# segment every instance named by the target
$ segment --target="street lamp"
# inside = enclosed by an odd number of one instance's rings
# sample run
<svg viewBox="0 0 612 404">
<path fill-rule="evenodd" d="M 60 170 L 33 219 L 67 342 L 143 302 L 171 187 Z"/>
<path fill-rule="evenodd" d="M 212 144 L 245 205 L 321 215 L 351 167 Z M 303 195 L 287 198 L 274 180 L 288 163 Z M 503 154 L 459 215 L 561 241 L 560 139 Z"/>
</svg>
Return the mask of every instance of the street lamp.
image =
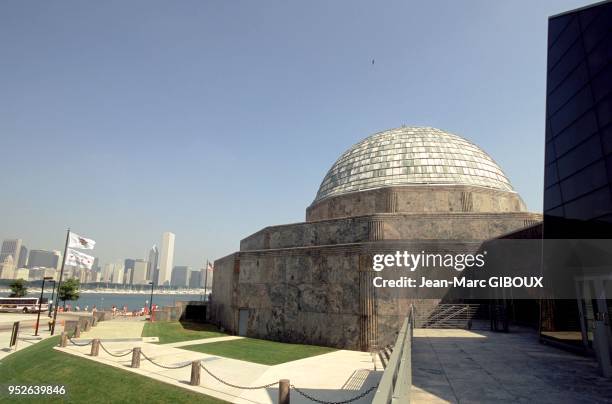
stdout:
<svg viewBox="0 0 612 404">
<path fill-rule="evenodd" d="M 155 282 L 151 281 L 149 283 L 151 286 L 151 294 L 149 303 L 150 319 L 151 323 L 153 320 L 152 301 L 153 297 L 154 285 L 154 283 Z"/>
<path fill-rule="evenodd" d="M 41 309 L 42 309 L 42 302 L 44 290 L 45 280 L 50 280 L 53 278 L 51 277 L 43 277 L 42 281 L 41 292 L 39 300 L 39 304 L 35 332 L 34 336 L 38 336 L 39 325 Z"/>
<path fill-rule="evenodd" d="M 53 286 L 51 299 L 50 300 L 51 304 L 48 304 L 49 311 L 48 316 L 51 317 L 52 306 L 54 301 L 54 294 L 56 285 L 56 281 L 53 279 L 51 279 L 50 282 L 53 282 Z M 50 278 L 52 277 L 47 277 Z"/>
</svg>

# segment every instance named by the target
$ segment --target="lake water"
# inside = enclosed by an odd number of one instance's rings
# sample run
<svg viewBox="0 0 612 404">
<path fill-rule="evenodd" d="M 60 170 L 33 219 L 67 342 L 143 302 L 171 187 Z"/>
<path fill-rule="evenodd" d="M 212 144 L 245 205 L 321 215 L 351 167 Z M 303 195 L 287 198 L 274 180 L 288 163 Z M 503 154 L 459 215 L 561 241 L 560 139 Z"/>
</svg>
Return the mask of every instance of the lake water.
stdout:
<svg viewBox="0 0 612 404">
<path fill-rule="evenodd" d="M 139 310 L 149 304 L 150 294 L 130 294 L 108 293 L 81 293 L 80 298 L 76 301 L 66 303 L 71 304 L 73 308 L 77 305 L 83 310 L 86 305 L 91 309 L 95 304 L 99 310 L 103 308 L 110 308 L 114 305 L 121 310 L 125 304 L 130 311 L 135 310 Z M 176 301 L 199 301 L 203 300 L 203 295 L 174 294 L 176 295 L 163 294 L 157 295 L 153 294 L 153 304 L 160 306 L 170 306 L 174 305 Z M 28 293 L 28 297 L 39 297 L 39 294 L 32 293 Z M 9 293 L 0 293 L 0 297 L 7 297 Z M 45 293 L 44 296 L 51 299 L 51 293 Z M 60 301 L 60 308 L 62 303 Z"/>
</svg>

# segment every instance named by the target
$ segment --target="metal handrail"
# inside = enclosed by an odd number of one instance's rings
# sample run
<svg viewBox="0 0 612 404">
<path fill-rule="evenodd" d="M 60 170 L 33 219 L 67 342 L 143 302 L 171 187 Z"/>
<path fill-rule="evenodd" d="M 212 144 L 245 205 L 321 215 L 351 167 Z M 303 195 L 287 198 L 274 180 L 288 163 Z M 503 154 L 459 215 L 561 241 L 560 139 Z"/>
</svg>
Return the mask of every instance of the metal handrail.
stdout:
<svg viewBox="0 0 612 404">
<path fill-rule="evenodd" d="M 410 402 L 410 392 L 412 384 L 412 342 L 414 323 L 414 308 L 411 304 L 409 315 L 404 321 L 399 333 L 392 353 L 387 366 L 380 381 L 376 394 L 372 402 L 374 404 L 404 404 Z"/>
</svg>

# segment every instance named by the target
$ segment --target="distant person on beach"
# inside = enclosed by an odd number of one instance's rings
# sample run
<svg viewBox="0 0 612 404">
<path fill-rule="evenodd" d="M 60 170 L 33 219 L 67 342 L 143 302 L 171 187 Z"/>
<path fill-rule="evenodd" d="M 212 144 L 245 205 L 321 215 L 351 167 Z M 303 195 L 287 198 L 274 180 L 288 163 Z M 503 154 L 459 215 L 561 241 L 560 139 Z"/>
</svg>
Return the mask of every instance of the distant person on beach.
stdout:
<svg viewBox="0 0 612 404">
<path fill-rule="evenodd" d="M 113 305 L 112 308 L 112 316 L 115 317 L 116 315 L 116 313 L 117 309 L 115 305 Z"/>
<path fill-rule="evenodd" d="M 96 305 L 93 305 L 92 309 L 92 313 L 96 313 L 97 312 L 97 308 Z"/>
<path fill-rule="evenodd" d="M 89 311 L 89 307 L 87 304 L 84 309 L 85 312 L 88 312 Z"/>
</svg>

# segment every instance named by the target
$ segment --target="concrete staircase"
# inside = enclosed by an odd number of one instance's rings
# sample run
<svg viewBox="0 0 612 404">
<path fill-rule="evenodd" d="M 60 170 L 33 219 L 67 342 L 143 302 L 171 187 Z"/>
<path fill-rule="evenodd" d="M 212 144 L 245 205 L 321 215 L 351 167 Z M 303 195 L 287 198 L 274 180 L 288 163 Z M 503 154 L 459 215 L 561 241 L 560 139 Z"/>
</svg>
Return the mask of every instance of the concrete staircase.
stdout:
<svg viewBox="0 0 612 404">
<path fill-rule="evenodd" d="M 415 322 L 416 328 L 435 328 L 439 329 L 462 328 L 470 329 L 472 324 L 472 320 L 478 310 L 480 305 L 476 304 L 439 304 L 428 310 L 420 310 L 416 311 Z"/>
</svg>

